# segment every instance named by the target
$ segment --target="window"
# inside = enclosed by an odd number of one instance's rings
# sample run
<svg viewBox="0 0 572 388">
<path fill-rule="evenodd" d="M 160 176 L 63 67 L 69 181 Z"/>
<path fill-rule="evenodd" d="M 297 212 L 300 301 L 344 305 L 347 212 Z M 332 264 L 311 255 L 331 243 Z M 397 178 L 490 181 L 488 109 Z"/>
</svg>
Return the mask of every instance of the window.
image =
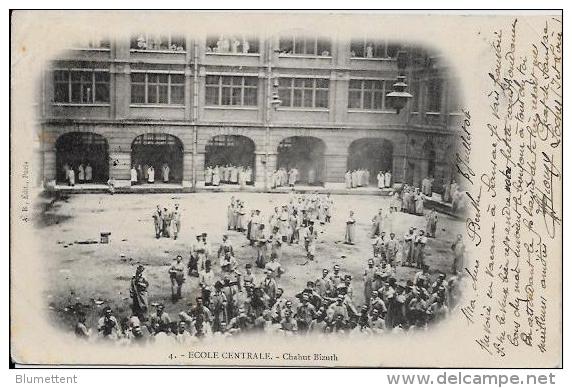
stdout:
<svg viewBox="0 0 572 388">
<path fill-rule="evenodd" d="M 286 36 L 280 38 L 279 47 L 281 53 L 292 55 L 330 56 L 331 56 L 331 44 L 329 40 L 320 38 L 311 38 L 299 36 Z"/>
<path fill-rule="evenodd" d="M 427 83 L 427 100 L 426 112 L 440 113 L 441 109 L 442 89 L 442 79 L 430 79 Z"/>
<path fill-rule="evenodd" d="M 110 97 L 109 76 L 109 72 L 105 71 L 81 70 L 56 70 L 54 73 L 54 102 L 59 103 L 74 103 L 81 104 L 108 103 Z"/>
<path fill-rule="evenodd" d="M 111 45 L 110 40 L 96 37 L 95 37 L 84 40 L 73 46 L 75 47 L 73 48 L 84 49 L 108 50 L 109 50 Z"/>
<path fill-rule="evenodd" d="M 206 105 L 247 106 L 257 106 L 258 77 L 237 76 L 207 75 L 206 80 Z"/>
<path fill-rule="evenodd" d="M 373 110 L 383 110 L 385 107 L 385 81 L 381 80 L 350 80 L 349 91 L 348 108 L 352 109 Z"/>
<path fill-rule="evenodd" d="M 282 102 L 281 106 L 290 107 L 323 108 L 328 108 L 329 104 L 329 80 L 320 78 L 316 79 L 294 78 L 280 78 L 279 83 L 279 96 Z"/>
<path fill-rule="evenodd" d="M 461 96 L 460 80 L 457 78 L 453 78 L 449 80 L 449 91 L 448 95 L 449 107 L 449 112 L 454 113 L 458 113 L 462 111 L 462 105 L 463 107 Z"/>
<path fill-rule="evenodd" d="M 133 50 L 146 50 L 165 51 L 184 52 L 186 47 L 184 37 L 179 37 L 167 35 L 138 34 L 138 35 L 132 38 L 130 48 Z"/>
<path fill-rule="evenodd" d="M 350 54 L 352 58 L 396 58 L 399 47 L 398 45 L 379 40 L 364 39 L 362 40 L 352 40 L 350 47 Z"/>
<path fill-rule="evenodd" d="M 257 38 L 249 36 L 237 35 L 228 35 L 230 36 L 221 35 L 219 36 L 211 36 L 207 37 L 206 49 L 207 53 L 221 53 L 244 54 L 255 54 L 259 53 L 259 42 Z"/>
<path fill-rule="evenodd" d="M 411 108 L 411 112 L 416 113 L 420 112 L 419 111 L 420 91 L 421 93 L 420 83 L 418 80 L 414 80 L 410 82 L 409 89 L 409 93 L 412 94 Z"/>
<path fill-rule="evenodd" d="M 185 78 L 183 74 L 147 73 L 131 73 L 131 104 L 159 104 L 184 105 L 184 86 Z"/>
</svg>

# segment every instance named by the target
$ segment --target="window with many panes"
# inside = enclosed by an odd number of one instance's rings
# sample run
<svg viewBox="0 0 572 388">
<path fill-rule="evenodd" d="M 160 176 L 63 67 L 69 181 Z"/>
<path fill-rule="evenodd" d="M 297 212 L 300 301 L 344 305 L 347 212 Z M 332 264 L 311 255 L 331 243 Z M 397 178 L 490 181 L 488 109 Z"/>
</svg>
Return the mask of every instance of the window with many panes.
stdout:
<svg viewBox="0 0 572 388">
<path fill-rule="evenodd" d="M 259 53 L 259 42 L 257 38 L 250 36 L 241 35 L 235 34 L 237 35 L 230 35 L 208 36 L 206 43 L 206 50 L 207 54 L 211 53 L 224 54 L 255 54 Z"/>
<path fill-rule="evenodd" d="M 81 104 L 108 103 L 110 99 L 109 72 L 104 70 L 100 71 L 88 70 L 54 70 L 54 102 L 59 103 L 74 103 Z"/>
<path fill-rule="evenodd" d="M 327 56 L 331 56 L 331 43 L 328 39 L 312 37 L 308 37 L 291 35 L 292 36 L 284 36 L 280 38 L 279 45 L 280 52 L 284 54 L 291 55 Z"/>
<path fill-rule="evenodd" d="M 183 74 L 147 73 L 135 72 L 131 74 L 131 104 L 161 104 L 184 105 L 184 86 L 185 78 Z"/>
<path fill-rule="evenodd" d="M 155 35 L 142 33 L 131 38 L 130 48 L 133 50 L 147 50 L 164 51 L 185 52 L 185 37 L 166 35 Z"/>
<path fill-rule="evenodd" d="M 350 47 L 350 56 L 353 58 L 392 58 L 396 57 L 399 47 L 398 45 L 382 40 L 361 39 L 359 40 L 352 40 Z"/>
<path fill-rule="evenodd" d="M 257 106 L 258 78 L 253 76 L 236 76 L 214 75 L 206 75 L 206 105 L 215 106 L 223 105 L 224 106 Z"/>
<path fill-rule="evenodd" d="M 426 86 L 426 107 L 425 111 L 433 113 L 440 113 L 441 109 L 442 94 L 443 88 L 443 81 L 437 78 L 433 78 L 428 80 Z"/>
<path fill-rule="evenodd" d="M 368 80 L 364 79 L 362 80 L 350 80 L 349 87 L 348 109 L 373 110 L 383 110 L 385 107 L 385 80 Z"/>
<path fill-rule="evenodd" d="M 323 108 L 328 108 L 329 104 L 329 80 L 322 78 L 279 78 L 279 96 L 281 100 L 281 106 L 288 107 Z"/>
</svg>

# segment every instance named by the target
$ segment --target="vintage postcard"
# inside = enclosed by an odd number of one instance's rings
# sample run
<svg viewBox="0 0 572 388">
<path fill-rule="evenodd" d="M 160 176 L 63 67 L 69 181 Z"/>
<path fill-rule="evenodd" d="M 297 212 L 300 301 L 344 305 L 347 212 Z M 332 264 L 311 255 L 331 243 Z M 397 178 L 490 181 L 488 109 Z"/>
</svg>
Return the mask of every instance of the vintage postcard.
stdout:
<svg viewBox="0 0 572 388">
<path fill-rule="evenodd" d="M 447 12 L 133 11 L 12 11 L 11 16 L 11 285 L 11 358 L 17 365 L 274 366 L 335 367 L 526 367 L 559 368 L 562 363 L 562 11 Z"/>
</svg>

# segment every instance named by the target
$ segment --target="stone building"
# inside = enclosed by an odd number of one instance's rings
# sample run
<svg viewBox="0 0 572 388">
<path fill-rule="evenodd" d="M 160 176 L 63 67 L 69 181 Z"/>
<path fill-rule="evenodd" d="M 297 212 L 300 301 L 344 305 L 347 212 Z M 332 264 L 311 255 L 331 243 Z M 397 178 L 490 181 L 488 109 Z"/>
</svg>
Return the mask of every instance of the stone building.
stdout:
<svg viewBox="0 0 572 388">
<path fill-rule="evenodd" d="M 319 182 L 343 182 L 346 169 L 369 168 L 373 180 L 379 170 L 392 170 L 394 182 L 418 183 L 427 176 L 435 176 L 436 189 L 451 178 L 454 149 L 461 119 L 459 85 L 453 71 L 439 54 L 415 47 L 364 37 L 333 39 L 318 36 L 291 34 L 287 32 L 274 37 L 218 35 L 200 37 L 140 34 L 131 38 L 98 41 L 65 51 L 51 62 L 42 79 L 41 159 L 44 182 L 65 180 L 63 166 L 92 165 L 94 182 L 106 182 L 109 177 L 119 180 L 129 180 L 132 165 L 154 165 L 156 170 L 168 163 L 173 184 L 192 185 L 203 181 L 206 167 L 227 164 L 250 166 L 257 186 L 266 184 L 265 174 L 281 167 L 298 167 L 303 182 L 313 173 Z M 398 114 L 390 105 L 386 94 L 391 91 L 399 72 L 396 56 L 402 51 L 406 52 L 408 91 L 414 96 Z"/>
</svg>

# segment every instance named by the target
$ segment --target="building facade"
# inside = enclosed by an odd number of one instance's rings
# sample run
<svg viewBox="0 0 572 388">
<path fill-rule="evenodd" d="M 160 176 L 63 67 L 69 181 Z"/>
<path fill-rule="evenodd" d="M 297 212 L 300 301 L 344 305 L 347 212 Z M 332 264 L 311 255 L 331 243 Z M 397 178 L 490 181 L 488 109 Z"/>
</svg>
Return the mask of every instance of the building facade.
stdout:
<svg viewBox="0 0 572 388">
<path fill-rule="evenodd" d="M 318 182 L 343 182 L 347 169 L 368 168 L 373 179 L 379 170 L 392 170 L 393 181 L 418 185 L 424 177 L 434 176 L 437 189 L 452 177 L 454 149 L 461 119 L 459 85 L 451 70 L 439 55 L 414 47 L 404 47 L 379 39 L 373 40 L 362 37 L 341 40 L 284 33 L 273 37 L 229 36 L 153 36 L 142 34 L 126 39 L 91 42 L 84 47 L 67 50 L 53 60 L 42 79 L 40 119 L 42 135 L 41 159 L 44 182 L 65 180 L 64 167 L 88 163 L 93 167 L 93 182 L 106 182 L 108 178 L 129 181 L 131 166 L 169 164 L 173 183 L 191 185 L 203 181 L 207 166 L 230 164 L 251 167 L 256 185 L 266 183 L 268 174 L 280 167 L 298 167 L 301 182 L 313 174 Z M 398 114 L 390 105 L 385 95 L 391 91 L 399 72 L 396 57 L 399 50 L 407 50 L 408 63 L 406 70 L 408 90 L 414 96 Z"/>
</svg>

